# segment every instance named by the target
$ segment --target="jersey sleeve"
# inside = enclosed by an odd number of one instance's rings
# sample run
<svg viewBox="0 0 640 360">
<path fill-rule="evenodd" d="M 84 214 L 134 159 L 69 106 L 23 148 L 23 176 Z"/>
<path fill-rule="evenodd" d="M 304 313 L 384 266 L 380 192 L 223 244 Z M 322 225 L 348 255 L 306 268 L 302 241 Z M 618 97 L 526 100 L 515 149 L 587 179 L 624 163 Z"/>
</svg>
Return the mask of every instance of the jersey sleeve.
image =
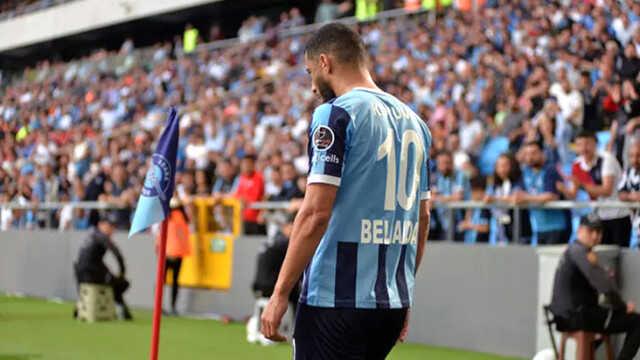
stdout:
<svg viewBox="0 0 640 360">
<path fill-rule="evenodd" d="M 345 157 L 347 146 L 347 128 L 351 119 L 349 115 L 343 108 L 327 103 L 321 105 L 315 109 L 309 134 L 309 139 L 308 152 L 310 164 L 310 169 L 307 184 L 318 183 L 323 183 L 336 186 L 340 186 Z"/>
</svg>

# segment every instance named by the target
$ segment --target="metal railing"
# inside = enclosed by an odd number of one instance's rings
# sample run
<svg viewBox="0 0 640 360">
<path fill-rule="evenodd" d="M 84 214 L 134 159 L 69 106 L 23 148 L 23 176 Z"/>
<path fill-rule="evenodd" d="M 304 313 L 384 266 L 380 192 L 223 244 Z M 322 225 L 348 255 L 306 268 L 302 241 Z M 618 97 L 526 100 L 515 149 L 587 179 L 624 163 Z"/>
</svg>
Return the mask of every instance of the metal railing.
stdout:
<svg viewBox="0 0 640 360">
<path fill-rule="evenodd" d="M 433 202 L 433 208 L 447 210 L 448 224 L 455 224 L 455 210 L 482 209 L 497 209 L 513 210 L 513 226 L 514 232 L 512 241 L 516 243 L 520 241 L 522 224 L 521 211 L 527 209 L 566 210 L 589 209 L 608 209 L 615 208 L 640 209 L 640 202 L 608 201 L 604 202 L 592 201 L 553 201 L 542 204 L 517 204 L 502 202 L 494 202 L 488 203 L 481 201 L 456 201 L 452 202 Z M 7 203 L 0 203 L 0 209 L 23 210 L 38 212 L 59 210 L 67 206 L 77 209 L 92 210 L 112 210 L 125 209 L 126 207 L 107 202 L 87 201 L 80 201 L 76 202 L 49 202 L 22 204 L 13 202 Z M 277 201 L 275 202 L 256 202 L 252 204 L 251 208 L 263 210 L 284 211 L 289 210 L 291 202 L 285 201 Z M 447 240 L 453 240 L 455 235 L 455 226 L 447 226 Z"/>
</svg>

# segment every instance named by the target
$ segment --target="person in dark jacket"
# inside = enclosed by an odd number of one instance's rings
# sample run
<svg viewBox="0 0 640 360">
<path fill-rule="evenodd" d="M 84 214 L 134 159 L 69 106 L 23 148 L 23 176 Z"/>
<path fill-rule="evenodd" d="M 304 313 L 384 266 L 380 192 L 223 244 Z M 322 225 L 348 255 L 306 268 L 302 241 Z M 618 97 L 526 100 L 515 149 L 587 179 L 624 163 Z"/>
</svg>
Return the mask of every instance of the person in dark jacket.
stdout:
<svg viewBox="0 0 640 360">
<path fill-rule="evenodd" d="M 78 286 L 82 283 L 87 283 L 107 285 L 112 287 L 116 304 L 120 307 L 122 317 L 127 320 L 132 320 L 132 316 L 124 300 L 123 295 L 128 288 L 130 284 L 125 278 L 126 270 L 124 259 L 120 251 L 111 238 L 114 231 L 117 220 L 113 212 L 101 212 L 96 226 L 91 234 L 84 242 L 79 251 L 78 257 L 74 265 L 75 274 Z M 117 260 L 119 271 L 118 275 L 113 275 L 105 263 L 103 259 L 107 251 L 111 252 Z M 74 318 L 77 314 L 77 308 L 74 312 Z"/>
<path fill-rule="evenodd" d="M 640 314 L 635 312 L 635 305 L 631 302 L 623 302 L 613 278 L 609 274 L 598 262 L 597 257 L 591 248 L 600 243 L 602 236 L 602 223 L 595 214 L 589 214 L 581 219 L 576 242 L 569 245 L 562 257 L 555 274 L 552 299 L 550 307 L 557 325 L 558 331 L 571 331 L 582 330 L 607 334 L 620 333 L 626 333 L 624 344 L 616 360 L 633 359 L 640 346 Z M 604 301 L 599 300 L 603 294 Z"/>
</svg>

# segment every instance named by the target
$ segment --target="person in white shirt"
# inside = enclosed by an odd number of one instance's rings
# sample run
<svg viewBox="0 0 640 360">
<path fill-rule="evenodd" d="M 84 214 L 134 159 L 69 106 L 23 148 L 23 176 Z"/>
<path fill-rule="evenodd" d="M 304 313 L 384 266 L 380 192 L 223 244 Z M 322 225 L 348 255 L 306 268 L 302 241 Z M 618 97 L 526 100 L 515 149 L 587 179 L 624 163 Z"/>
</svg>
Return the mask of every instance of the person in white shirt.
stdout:
<svg viewBox="0 0 640 360">
<path fill-rule="evenodd" d="M 588 193 L 591 199 L 599 202 L 619 200 L 618 191 L 618 185 L 622 177 L 622 169 L 616 158 L 609 153 L 605 152 L 599 154 L 596 150 L 597 140 L 593 132 L 582 130 L 576 137 L 575 145 L 578 156 L 572 166 L 572 181 L 568 187 L 559 181 L 556 185 L 558 190 L 562 192 L 568 199 L 576 199 L 577 190 L 581 189 Z M 629 246 L 631 229 L 630 211 L 626 208 L 599 208 L 594 211 L 603 222 L 603 234 L 602 243 L 617 245 L 625 247 Z"/>
</svg>

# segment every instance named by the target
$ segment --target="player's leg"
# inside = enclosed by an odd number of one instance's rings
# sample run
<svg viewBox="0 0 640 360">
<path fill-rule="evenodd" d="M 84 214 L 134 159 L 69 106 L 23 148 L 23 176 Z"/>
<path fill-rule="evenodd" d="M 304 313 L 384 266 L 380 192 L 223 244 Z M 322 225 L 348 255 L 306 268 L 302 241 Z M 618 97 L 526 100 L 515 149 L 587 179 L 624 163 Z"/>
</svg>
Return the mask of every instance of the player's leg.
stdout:
<svg viewBox="0 0 640 360">
<path fill-rule="evenodd" d="M 296 321 L 293 342 L 294 360 L 331 360 L 335 359 L 356 360 L 366 360 L 366 333 L 357 309 L 342 309 L 314 307 L 303 304 L 299 304 L 296 316 Z"/>
<path fill-rule="evenodd" d="M 397 342 L 403 327 L 407 313 L 407 309 L 387 309 L 383 310 L 372 310 L 372 314 L 363 322 L 368 324 L 367 337 L 367 349 L 366 360 L 380 360 L 385 359 L 393 347 Z"/>
</svg>

